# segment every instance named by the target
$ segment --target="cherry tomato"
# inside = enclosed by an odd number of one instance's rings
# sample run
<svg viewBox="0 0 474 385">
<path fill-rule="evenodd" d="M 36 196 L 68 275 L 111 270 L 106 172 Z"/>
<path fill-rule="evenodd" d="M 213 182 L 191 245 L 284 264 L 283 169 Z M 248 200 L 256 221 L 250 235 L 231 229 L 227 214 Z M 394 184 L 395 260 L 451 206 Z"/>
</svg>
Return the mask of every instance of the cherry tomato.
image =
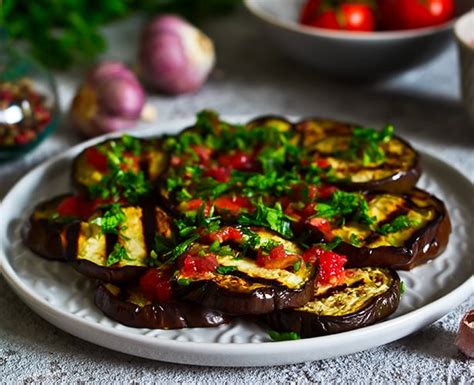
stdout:
<svg viewBox="0 0 474 385">
<path fill-rule="evenodd" d="M 454 16 L 454 4 L 453 0 L 400 0 L 401 6 L 401 20 L 403 24 L 403 27 L 408 29 L 425 27 L 440 24 L 449 20 Z"/>
<path fill-rule="evenodd" d="M 375 31 L 375 15 L 373 9 L 369 5 L 361 3 L 343 3 L 337 6 L 332 7 L 323 1 L 318 4 L 311 4 L 307 3 L 303 9 L 304 15 L 304 22 L 302 12 L 301 21 L 304 24 L 320 28 L 337 30 L 358 31 Z M 310 15 L 311 10 L 313 16 Z"/>
<path fill-rule="evenodd" d="M 437 25 L 445 22 L 453 18 L 454 14 L 454 0 L 378 0 L 378 4 L 380 16 L 380 24 L 383 29 L 413 29 Z"/>
<path fill-rule="evenodd" d="M 146 273 L 142 275 L 139 281 L 140 288 L 147 298 L 151 300 L 157 300 L 160 302 L 166 302 L 170 301 L 173 297 L 173 293 L 171 283 L 171 276 L 170 272 L 162 270 L 154 269 L 149 269 Z"/>
<path fill-rule="evenodd" d="M 304 5 L 301 11 L 300 15 L 300 19 L 299 19 L 302 24 L 309 24 L 312 20 L 318 11 L 320 6 L 321 0 L 308 0 Z"/>
</svg>

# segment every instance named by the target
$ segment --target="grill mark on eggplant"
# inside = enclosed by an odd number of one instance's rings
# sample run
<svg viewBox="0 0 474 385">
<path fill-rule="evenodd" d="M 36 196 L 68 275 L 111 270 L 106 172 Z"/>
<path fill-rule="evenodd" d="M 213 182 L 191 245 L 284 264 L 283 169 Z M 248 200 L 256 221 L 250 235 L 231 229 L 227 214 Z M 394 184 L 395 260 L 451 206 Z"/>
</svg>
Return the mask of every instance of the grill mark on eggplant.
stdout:
<svg viewBox="0 0 474 385">
<path fill-rule="evenodd" d="M 365 283 L 363 279 L 359 279 L 361 280 L 356 281 L 349 285 L 345 284 L 340 285 L 329 288 L 325 293 L 315 296 L 315 300 L 318 300 L 329 297 L 344 291 L 347 289 L 353 289 L 364 285 Z"/>
<path fill-rule="evenodd" d="M 146 249 L 148 254 L 153 250 L 156 230 L 158 225 L 156 221 L 155 206 L 147 203 L 146 203 L 141 206 L 142 210 L 142 230 L 145 242 Z"/>
<path fill-rule="evenodd" d="M 108 257 L 112 252 L 116 243 L 118 242 L 118 234 L 112 233 L 107 233 L 105 234 L 106 244 L 106 260 Z"/>
<path fill-rule="evenodd" d="M 258 283 L 270 286 L 281 288 L 288 288 L 284 284 L 280 283 L 275 280 L 258 277 L 253 277 L 249 275 L 238 270 L 236 270 L 229 273 L 228 274 L 228 275 L 232 275 L 253 283 Z M 299 290 L 299 288 L 295 288 L 297 289 L 288 289 L 291 290 Z"/>
</svg>

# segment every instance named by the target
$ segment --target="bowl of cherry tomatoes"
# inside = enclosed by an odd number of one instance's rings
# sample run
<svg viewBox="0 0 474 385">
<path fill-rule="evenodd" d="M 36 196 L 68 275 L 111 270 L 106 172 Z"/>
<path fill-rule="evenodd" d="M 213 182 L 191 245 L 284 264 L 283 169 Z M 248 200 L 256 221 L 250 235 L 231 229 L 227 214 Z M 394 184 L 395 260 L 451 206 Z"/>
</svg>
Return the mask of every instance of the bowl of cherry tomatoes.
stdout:
<svg viewBox="0 0 474 385">
<path fill-rule="evenodd" d="M 246 7 L 262 24 L 267 30 L 279 49 L 289 56 L 312 66 L 321 72 L 349 79 L 375 79 L 427 61 L 443 50 L 452 38 L 452 29 L 455 19 L 472 8 L 472 0 L 355 0 L 351 1 L 337 0 L 245 0 Z"/>
</svg>

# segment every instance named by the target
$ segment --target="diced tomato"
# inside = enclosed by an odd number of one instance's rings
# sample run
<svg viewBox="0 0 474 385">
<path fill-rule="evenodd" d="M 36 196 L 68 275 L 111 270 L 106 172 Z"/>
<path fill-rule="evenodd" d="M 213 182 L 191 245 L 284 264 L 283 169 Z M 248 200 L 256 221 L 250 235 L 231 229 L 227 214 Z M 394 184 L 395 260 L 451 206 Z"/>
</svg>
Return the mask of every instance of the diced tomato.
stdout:
<svg viewBox="0 0 474 385">
<path fill-rule="evenodd" d="M 196 254 L 189 254 L 184 256 L 182 260 L 182 266 L 180 272 L 182 275 L 190 278 L 199 276 L 206 273 L 215 271 L 218 265 L 218 263 L 215 255 L 211 254 L 207 254 L 204 256 L 200 256 Z"/>
<path fill-rule="evenodd" d="M 106 173 L 108 170 L 108 162 L 107 157 L 103 154 L 95 147 L 87 148 L 84 154 L 86 158 L 87 163 L 91 165 L 93 167 L 98 171 L 102 173 Z"/>
<path fill-rule="evenodd" d="M 319 269 L 317 279 L 317 283 L 323 284 L 334 283 L 341 278 L 344 271 L 344 265 L 347 261 L 346 257 L 330 251 L 315 247 L 312 247 L 303 253 L 303 260 L 314 265 L 319 264 Z"/>
<path fill-rule="evenodd" d="M 237 242 L 241 241 L 241 240 L 243 236 L 242 232 L 238 229 L 234 227 L 228 226 L 226 226 L 214 232 L 209 233 L 207 237 L 205 238 L 207 238 L 209 242 L 217 241 L 221 243 L 228 241 L 233 241 Z"/>
<path fill-rule="evenodd" d="M 142 275 L 139 281 L 139 285 L 145 296 L 151 300 L 156 300 L 159 302 L 169 302 L 173 297 L 173 292 L 171 282 L 171 275 L 169 271 L 165 270 L 161 270 L 152 268 Z"/>
<path fill-rule="evenodd" d="M 60 216 L 66 216 L 82 218 L 88 218 L 93 212 L 97 204 L 94 202 L 87 201 L 80 197 L 76 196 L 65 197 L 58 206 L 57 211 Z"/>
<path fill-rule="evenodd" d="M 221 196 L 214 201 L 214 205 L 217 209 L 222 210 L 227 210 L 236 213 L 244 209 L 247 211 L 251 211 L 253 209 L 253 205 L 251 204 L 250 200 L 244 197 L 238 196 L 234 196 L 230 197 L 226 196 Z"/>
<path fill-rule="evenodd" d="M 337 189 L 336 187 L 329 185 L 322 185 L 324 186 L 319 186 L 318 191 L 318 197 L 322 199 L 327 199 L 331 197 L 332 195 Z"/>
<path fill-rule="evenodd" d="M 196 210 L 203 206 L 204 202 L 202 199 L 194 199 L 187 201 L 186 204 L 187 209 L 193 211 L 191 210 Z"/>
<path fill-rule="evenodd" d="M 216 166 L 212 166 L 212 167 L 205 171 L 203 175 L 209 177 L 211 177 L 219 182 L 223 182 L 224 183 L 229 181 L 230 179 L 230 171 L 227 169 L 223 167 Z"/>
<path fill-rule="evenodd" d="M 324 236 L 326 241 L 331 241 L 334 237 L 333 233 L 332 232 L 331 226 L 328 220 L 324 218 L 316 217 L 312 217 L 307 220 L 307 224 L 308 224 L 313 227 L 320 231 Z"/>
<path fill-rule="evenodd" d="M 325 285 L 326 284 L 335 284 L 341 277 L 344 270 L 344 265 L 347 261 L 346 257 L 335 253 L 330 251 L 323 251 L 319 256 L 319 269 L 317 277 L 317 283 Z"/>
<path fill-rule="evenodd" d="M 283 269 L 293 265 L 301 258 L 298 255 L 286 253 L 284 246 L 281 244 L 270 250 L 269 254 L 265 254 L 262 250 L 258 250 L 256 262 L 259 266 L 271 269 Z"/>
<path fill-rule="evenodd" d="M 321 168 L 326 168 L 330 167 L 330 163 L 325 159 L 317 159 L 315 162 L 318 167 Z"/>
<path fill-rule="evenodd" d="M 198 156 L 202 164 L 207 164 L 209 161 L 212 153 L 212 149 L 205 146 L 195 145 L 191 147 L 193 150 Z"/>
<path fill-rule="evenodd" d="M 301 11 L 300 16 L 300 21 L 302 24 L 306 24 L 310 23 L 318 12 L 320 6 L 321 0 L 308 0 L 304 5 Z"/>
<path fill-rule="evenodd" d="M 174 166 L 178 166 L 182 163 L 182 159 L 179 157 L 175 155 L 172 155 L 170 161 L 171 165 Z"/>
<path fill-rule="evenodd" d="M 218 159 L 218 163 L 222 166 L 232 169 L 244 171 L 247 170 L 251 170 L 255 167 L 254 162 L 255 160 L 253 154 L 248 154 L 242 151 L 235 151 L 234 153 L 221 155 Z"/>
</svg>

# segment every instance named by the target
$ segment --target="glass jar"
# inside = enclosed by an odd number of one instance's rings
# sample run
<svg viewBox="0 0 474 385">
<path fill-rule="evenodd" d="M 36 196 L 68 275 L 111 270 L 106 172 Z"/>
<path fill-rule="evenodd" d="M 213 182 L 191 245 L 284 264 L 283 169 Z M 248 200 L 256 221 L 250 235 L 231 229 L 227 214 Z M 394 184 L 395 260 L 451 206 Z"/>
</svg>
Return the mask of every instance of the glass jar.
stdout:
<svg viewBox="0 0 474 385">
<path fill-rule="evenodd" d="M 4 32 L 0 30 L 0 162 L 19 157 L 35 148 L 49 135 L 53 132 L 59 122 L 59 112 L 57 92 L 55 82 L 50 72 L 29 57 L 18 52 L 9 43 Z"/>
</svg>

